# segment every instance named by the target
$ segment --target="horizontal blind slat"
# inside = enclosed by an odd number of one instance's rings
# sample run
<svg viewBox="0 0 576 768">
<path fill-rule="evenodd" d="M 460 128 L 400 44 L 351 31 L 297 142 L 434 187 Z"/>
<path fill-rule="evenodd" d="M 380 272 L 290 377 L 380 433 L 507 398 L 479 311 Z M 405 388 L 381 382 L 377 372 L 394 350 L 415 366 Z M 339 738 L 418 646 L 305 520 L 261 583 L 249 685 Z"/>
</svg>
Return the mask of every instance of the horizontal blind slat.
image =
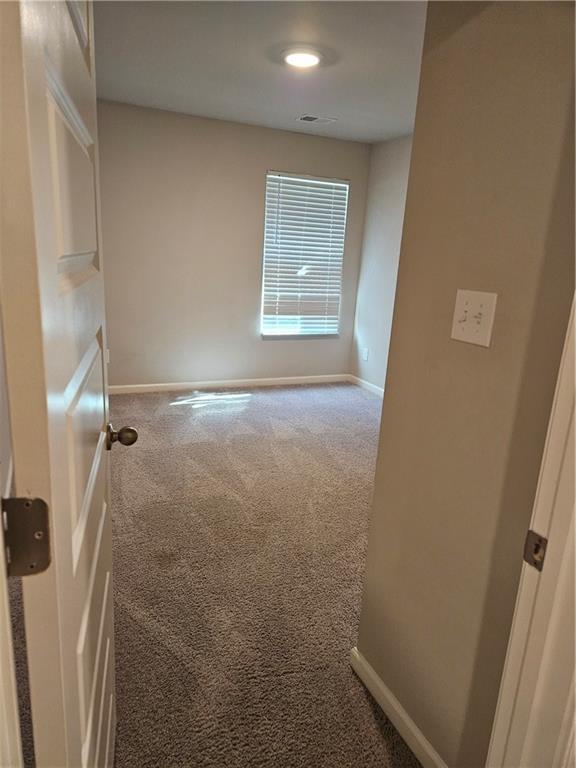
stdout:
<svg viewBox="0 0 576 768">
<path fill-rule="evenodd" d="M 262 305 L 262 333 L 274 335 L 300 335 L 333 334 L 338 333 L 341 296 L 342 271 L 349 183 L 324 179 L 288 176 L 275 172 L 268 172 L 266 181 Z"/>
</svg>

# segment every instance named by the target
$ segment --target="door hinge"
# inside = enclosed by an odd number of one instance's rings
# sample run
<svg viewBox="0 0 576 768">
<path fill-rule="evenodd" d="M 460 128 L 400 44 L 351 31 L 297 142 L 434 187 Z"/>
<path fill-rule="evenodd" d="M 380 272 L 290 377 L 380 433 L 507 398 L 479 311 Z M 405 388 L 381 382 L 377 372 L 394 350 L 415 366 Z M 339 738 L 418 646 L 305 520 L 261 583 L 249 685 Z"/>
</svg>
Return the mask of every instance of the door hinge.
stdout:
<svg viewBox="0 0 576 768">
<path fill-rule="evenodd" d="M 48 506 L 45 501 L 39 498 L 15 498 L 2 498 L 2 512 L 8 576 L 24 576 L 39 573 L 47 569 L 50 563 L 50 542 L 48 516 Z"/>
<path fill-rule="evenodd" d="M 529 564 L 536 568 L 538 571 L 542 571 L 545 557 L 548 540 L 544 537 L 532 530 L 527 532 L 524 548 L 524 560 Z"/>
</svg>

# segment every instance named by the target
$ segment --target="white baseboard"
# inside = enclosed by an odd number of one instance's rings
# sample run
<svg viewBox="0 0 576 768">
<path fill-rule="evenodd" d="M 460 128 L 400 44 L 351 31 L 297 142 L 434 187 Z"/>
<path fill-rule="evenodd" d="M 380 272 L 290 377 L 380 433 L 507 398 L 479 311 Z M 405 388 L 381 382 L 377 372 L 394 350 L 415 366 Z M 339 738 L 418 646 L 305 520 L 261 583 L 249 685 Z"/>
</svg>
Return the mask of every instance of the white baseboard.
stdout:
<svg viewBox="0 0 576 768">
<path fill-rule="evenodd" d="M 281 386 L 330 383 L 352 383 L 383 398 L 384 389 L 350 374 L 331 374 L 329 375 L 295 376 L 289 377 L 240 379 L 204 381 L 159 383 L 145 384 L 109 385 L 109 394 L 131 394 L 151 392 L 193 390 L 220 389 L 242 387 L 258 387 Z"/>
<path fill-rule="evenodd" d="M 352 375 L 349 375 L 348 378 L 349 381 L 383 398 L 384 393 L 384 389 L 367 381 Z"/>
<path fill-rule="evenodd" d="M 409 715 L 357 648 L 353 648 L 350 655 L 350 662 L 355 672 L 405 741 L 424 768 L 449 768 L 443 760 L 423 734 Z"/>
<path fill-rule="evenodd" d="M 109 394 L 129 394 L 152 392 L 214 389 L 223 388 L 280 386 L 293 385 L 337 383 L 345 382 L 356 383 L 349 374 L 336 374 L 332 375 L 297 376 L 291 377 L 242 379 L 209 381 L 181 382 L 146 384 L 109 385 Z"/>
</svg>

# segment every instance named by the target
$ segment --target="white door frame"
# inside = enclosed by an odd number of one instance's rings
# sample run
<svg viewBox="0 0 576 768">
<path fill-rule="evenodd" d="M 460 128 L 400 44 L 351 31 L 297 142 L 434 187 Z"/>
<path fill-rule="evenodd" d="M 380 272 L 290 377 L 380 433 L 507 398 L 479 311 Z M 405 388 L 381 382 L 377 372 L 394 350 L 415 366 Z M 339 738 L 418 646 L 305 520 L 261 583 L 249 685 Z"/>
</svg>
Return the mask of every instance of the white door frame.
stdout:
<svg viewBox="0 0 576 768">
<path fill-rule="evenodd" d="M 547 435 L 530 528 L 550 541 L 542 572 L 524 562 L 486 766 L 490 768 L 505 766 L 524 768 L 535 765 L 534 756 L 546 752 L 546 768 L 574 766 L 574 657 L 573 648 L 574 616 L 574 397 L 574 306 L 570 317 Z M 562 726 L 554 735 L 543 721 L 543 713 L 550 715 L 550 709 L 555 709 L 555 723 L 562 721 Z M 563 641 L 564 656 L 572 660 L 572 670 L 561 669 L 557 651 Z M 552 705 L 547 697 L 552 693 Z M 566 651 L 567 641 L 571 647 Z"/>
</svg>

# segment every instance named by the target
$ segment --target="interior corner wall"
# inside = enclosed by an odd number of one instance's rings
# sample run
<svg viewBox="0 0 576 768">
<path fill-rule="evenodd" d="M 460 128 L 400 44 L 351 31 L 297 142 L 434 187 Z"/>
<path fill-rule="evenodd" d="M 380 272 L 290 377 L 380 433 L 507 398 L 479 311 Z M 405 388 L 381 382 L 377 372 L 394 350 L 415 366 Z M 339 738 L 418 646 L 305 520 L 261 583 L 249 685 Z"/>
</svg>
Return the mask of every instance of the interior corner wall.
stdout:
<svg viewBox="0 0 576 768">
<path fill-rule="evenodd" d="M 98 108 L 104 265 L 110 357 L 109 380 L 114 385 L 325 375 L 348 373 L 361 246 L 369 156 L 369 145 L 202 118 L 102 101 Z M 321 339 L 261 340 L 259 324 L 264 214 L 265 177 L 267 169 L 350 180 L 350 193 L 344 261 L 340 338 Z"/>
<path fill-rule="evenodd" d="M 362 255 L 358 286 L 354 333 L 351 351 L 350 370 L 353 375 L 378 387 L 384 388 L 394 302 L 412 142 L 412 137 L 403 137 L 373 145 L 371 152 Z"/>
<path fill-rule="evenodd" d="M 485 764 L 522 564 L 523 544 L 530 521 L 548 423 L 574 288 L 574 4 L 559 2 L 431 2 L 428 11 L 373 500 L 358 649 L 425 738 L 448 767 L 479 768 Z M 457 288 L 497 292 L 498 298 L 490 348 L 450 340 L 451 325 Z"/>
</svg>

